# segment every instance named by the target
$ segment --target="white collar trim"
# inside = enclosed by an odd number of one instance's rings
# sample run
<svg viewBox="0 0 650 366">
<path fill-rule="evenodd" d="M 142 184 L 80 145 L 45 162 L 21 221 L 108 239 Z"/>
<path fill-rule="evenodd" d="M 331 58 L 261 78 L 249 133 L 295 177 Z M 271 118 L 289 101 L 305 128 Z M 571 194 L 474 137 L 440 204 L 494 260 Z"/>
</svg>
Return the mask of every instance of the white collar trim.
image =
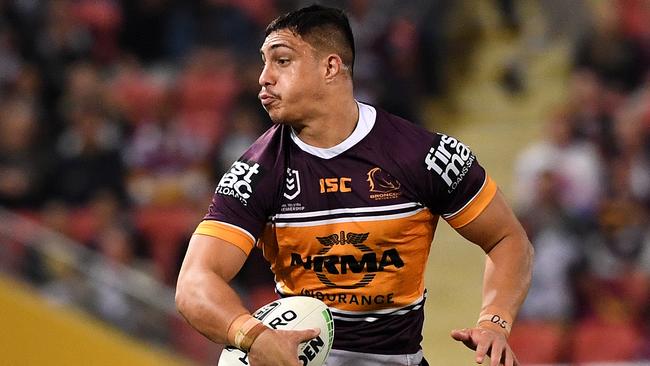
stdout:
<svg viewBox="0 0 650 366">
<path fill-rule="evenodd" d="M 374 126 L 376 119 L 376 109 L 369 105 L 357 102 L 359 113 L 359 119 L 355 128 L 351 135 L 339 144 L 330 148 L 321 148 L 312 146 L 300 140 L 293 128 L 291 130 L 291 138 L 296 145 L 302 150 L 312 155 L 325 159 L 330 159 L 339 155 L 356 145 L 359 142 L 368 135 Z"/>
</svg>

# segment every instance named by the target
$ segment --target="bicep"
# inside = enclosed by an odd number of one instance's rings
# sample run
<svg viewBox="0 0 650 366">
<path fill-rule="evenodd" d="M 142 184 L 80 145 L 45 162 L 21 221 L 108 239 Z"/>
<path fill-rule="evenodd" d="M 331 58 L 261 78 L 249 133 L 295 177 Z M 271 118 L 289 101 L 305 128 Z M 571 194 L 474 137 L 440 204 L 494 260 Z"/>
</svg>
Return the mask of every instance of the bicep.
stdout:
<svg viewBox="0 0 650 366">
<path fill-rule="evenodd" d="M 179 279 L 185 275 L 195 272 L 203 272 L 207 271 L 215 273 L 225 281 L 229 282 L 240 270 L 247 258 L 247 254 L 237 246 L 222 239 L 206 235 L 195 234 L 191 237 L 187 251 L 179 275 Z"/>
<path fill-rule="evenodd" d="M 498 190 L 493 198 L 483 211 L 472 221 L 463 227 L 456 229 L 463 237 L 481 247 L 487 253 L 498 243 L 504 238 L 508 236 L 526 236 L 524 230 L 506 201 L 502 193 Z"/>
</svg>

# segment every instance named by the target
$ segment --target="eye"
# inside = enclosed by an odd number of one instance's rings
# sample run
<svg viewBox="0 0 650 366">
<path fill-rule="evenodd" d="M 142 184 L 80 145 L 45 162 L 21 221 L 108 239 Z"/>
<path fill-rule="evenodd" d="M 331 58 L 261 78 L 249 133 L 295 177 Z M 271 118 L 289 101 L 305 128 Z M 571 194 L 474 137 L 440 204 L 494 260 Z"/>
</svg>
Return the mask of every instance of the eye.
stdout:
<svg viewBox="0 0 650 366">
<path fill-rule="evenodd" d="M 276 60 L 276 63 L 281 66 L 285 66 L 289 64 L 290 62 L 291 61 L 287 58 L 280 58 Z"/>
</svg>

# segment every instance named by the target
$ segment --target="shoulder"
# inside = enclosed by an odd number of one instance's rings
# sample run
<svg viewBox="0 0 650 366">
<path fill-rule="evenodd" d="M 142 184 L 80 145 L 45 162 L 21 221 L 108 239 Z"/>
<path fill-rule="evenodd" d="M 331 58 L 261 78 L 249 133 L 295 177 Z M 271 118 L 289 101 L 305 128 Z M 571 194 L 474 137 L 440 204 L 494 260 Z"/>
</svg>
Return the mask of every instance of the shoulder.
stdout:
<svg viewBox="0 0 650 366">
<path fill-rule="evenodd" d="M 375 139 L 382 145 L 384 151 L 389 154 L 400 157 L 404 161 L 414 160 L 418 162 L 417 168 L 424 168 L 430 171 L 429 164 L 432 155 L 441 148 L 448 150 L 458 151 L 466 157 L 468 153 L 467 147 L 455 138 L 438 132 L 428 130 L 421 126 L 410 121 L 385 111 L 377 107 L 377 111 L 376 124 L 374 134 Z"/>
<path fill-rule="evenodd" d="M 264 197 L 263 200 L 268 200 L 275 196 L 273 192 L 277 187 L 277 182 L 281 181 L 280 177 L 284 171 L 285 154 L 283 152 L 286 148 L 287 138 L 284 126 L 274 125 L 258 138 L 224 174 L 218 184 L 215 195 L 229 196 L 238 199 L 244 206 L 248 205 L 248 201 L 257 197 Z"/>
<path fill-rule="evenodd" d="M 390 157 L 397 158 L 403 163 L 410 161 L 414 163 L 416 159 L 423 158 L 426 153 L 436 138 L 436 134 L 410 121 L 377 107 L 373 107 L 376 111 L 375 123 L 369 137 L 369 141 L 372 146 L 383 155 Z"/>
<path fill-rule="evenodd" d="M 251 161 L 270 163 L 277 158 L 282 150 L 286 148 L 288 133 L 287 127 L 283 125 L 275 124 L 266 131 L 246 150 L 242 156 L 243 159 Z"/>
<path fill-rule="evenodd" d="M 395 142 L 402 142 L 411 143 L 424 140 L 427 141 L 432 141 L 436 134 L 415 123 L 376 107 L 375 107 L 377 115 L 376 116 L 376 123 L 378 132 L 386 138 L 400 138 Z"/>
</svg>

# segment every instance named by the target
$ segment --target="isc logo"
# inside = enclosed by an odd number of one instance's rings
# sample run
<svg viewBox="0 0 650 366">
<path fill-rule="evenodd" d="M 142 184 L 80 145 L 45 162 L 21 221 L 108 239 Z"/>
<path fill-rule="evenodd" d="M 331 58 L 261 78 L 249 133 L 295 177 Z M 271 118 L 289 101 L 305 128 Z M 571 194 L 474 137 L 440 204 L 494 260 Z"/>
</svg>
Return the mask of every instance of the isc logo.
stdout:
<svg viewBox="0 0 650 366">
<path fill-rule="evenodd" d="M 350 182 L 351 184 L 351 178 L 347 177 L 342 177 L 340 178 L 322 178 L 319 180 L 320 186 L 320 193 L 345 192 L 351 192 Z"/>
</svg>

